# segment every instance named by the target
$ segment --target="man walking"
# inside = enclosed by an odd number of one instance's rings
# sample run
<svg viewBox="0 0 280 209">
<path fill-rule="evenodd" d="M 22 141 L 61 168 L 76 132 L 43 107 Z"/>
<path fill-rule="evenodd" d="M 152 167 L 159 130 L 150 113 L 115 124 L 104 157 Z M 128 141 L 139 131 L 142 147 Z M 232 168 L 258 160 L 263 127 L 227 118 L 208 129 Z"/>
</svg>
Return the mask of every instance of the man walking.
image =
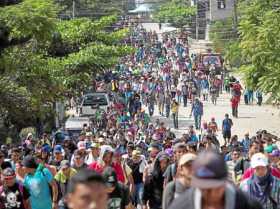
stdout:
<svg viewBox="0 0 280 209">
<path fill-rule="evenodd" d="M 31 156 L 27 156 L 23 159 L 22 163 L 26 173 L 27 173 L 24 179 L 24 185 L 28 190 L 30 192 L 30 196 L 31 204 L 32 209 L 57 209 L 58 207 L 58 191 L 56 182 L 54 180 L 52 175 L 48 169 L 41 166 L 37 164 L 35 158 Z M 51 186 L 52 192 L 48 187 Z"/>
<path fill-rule="evenodd" d="M 226 164 L 222 156 L 217 153 L 213 152 L 202 152 L 192 164 L 192 174 L 191 184 L 193 188 L 190 189 L 176 199 L 174 201 L 169 209 L 205 209 L 209 208 L 238 209 L 262 209 L 261 205 L 253 200 L 249 199 L 243 192 L 237 189 L 232 185 L 227 182 L 227 178 L 228 174 L 227 171 Z"/>
<path fill-rule="evenodd" d="M 196 98 L 193 103 L 192 106 L 191 112 L 190 114 L 190 118 L 192 113 L 193 114 L 195 122 L 195 127 L 198 131 L 201 127 L 201 120 L 203 113 L 203 103 L 197 98 Z"/>
<path fill-rule="evenodd" d="M 171 109 L 173 118 L 174 128 L 177 129 L 178 129 L 178 117 L 179 105 L 175 98 L 173 98 L 171 106 Z"/>
<path fill-rule="evenodd" d="M 276 177 L 272 176 L 271 171 L 269 168 L 269 164 L 268 159 L 264 154 L 260 153 L 257 153 L 252 156 L 251 163 L 251 167 L 254 168 L 254 173 L 252 177 L 243 181 L 240 186 L 242 190 L 248 194 L 250 198 L 258 200 L 262 205 L 264 209 L 279 209 L 280 205 L 280 180 Z"/>
<path fill-rule="evenodd" d="M 231 138 L 231 129 L 233 125 L 233 123 L 231 119 L 230 119 L 228 114 L 225 114 L 225 118 L 222 123 L 222 132 L 225 143 L 226 145 L 228 141 L 229 142 Z"/>
<path fill-rule="evenodd" d="M 184 107 L 187 107 L 188 93 L 189 95 L 188 88 L 188 84 L 187 86 L 186 82 L 184 82 L 181 89 L 183 99 Z"/>
</svg>

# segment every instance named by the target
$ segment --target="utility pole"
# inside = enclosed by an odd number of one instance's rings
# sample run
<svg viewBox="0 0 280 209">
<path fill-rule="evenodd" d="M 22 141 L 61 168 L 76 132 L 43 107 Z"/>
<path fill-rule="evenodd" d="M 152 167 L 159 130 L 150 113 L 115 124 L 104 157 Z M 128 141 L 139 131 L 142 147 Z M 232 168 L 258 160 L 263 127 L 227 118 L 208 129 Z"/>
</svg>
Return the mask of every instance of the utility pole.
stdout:
<svg viewBox="0 0 280 209">
<path fill-rule="evenodd" d="M 73 0 L 72 3 L 72 17 L 74 20 L 75 16 L 75 8 L 76 4 L 75 0 Z"/>
<path fill-rule="evenodd" d="M 238 26 L 238 22 L 237 7 L 237 0 L 234 0 L 234 29 L 236 33 L 237 31 Z"/>
<path fill-rule="evenodd" d="M 199 20 L 198 22 L 198 0 L 196 2 L 196 40 L 198 40 L 198 28 L 199 30 L 198 26 L 199 22 L 198 24 Z"/>
</svg>

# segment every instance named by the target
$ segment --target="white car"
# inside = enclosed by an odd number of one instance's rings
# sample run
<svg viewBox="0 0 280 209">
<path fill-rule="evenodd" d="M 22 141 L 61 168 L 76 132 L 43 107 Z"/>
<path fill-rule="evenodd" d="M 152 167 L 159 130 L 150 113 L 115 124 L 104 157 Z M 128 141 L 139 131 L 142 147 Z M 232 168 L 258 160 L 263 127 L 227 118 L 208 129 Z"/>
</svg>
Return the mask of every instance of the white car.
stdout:
<svg viewBox="0 0 280 209">
<path fill-rule="evenodd" d="M 70 138 L 76 137 L 77 138 L 80 134 L 83 129 L 84 125 L 88 126 L 86 127 L 91 127 L 91 122 L 89 118 L 87 117 L 79 117 L 73 116 L 68 118 L 65 123 L 65 129 Z"/>
<path fill-rule="evenodd" d="M 97 108 L 99 105 L 99 108 L 104 110 L 105 112 L 107 109 L 107 108 L 110 104 L 109 98 L 107 94 L 108 93 L 100 92 L 97 92 L 93 93 L 89 93 L 84 95 L 79 109 L 79 116 L 94 116 Z"/>
</svg>

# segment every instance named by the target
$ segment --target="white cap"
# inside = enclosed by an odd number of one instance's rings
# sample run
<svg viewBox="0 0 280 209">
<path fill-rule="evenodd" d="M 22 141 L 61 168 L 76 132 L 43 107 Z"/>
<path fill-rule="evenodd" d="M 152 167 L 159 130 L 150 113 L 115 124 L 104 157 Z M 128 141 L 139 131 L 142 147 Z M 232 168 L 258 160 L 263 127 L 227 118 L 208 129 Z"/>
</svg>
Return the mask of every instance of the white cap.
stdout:
<svg viewBox="0 0 280 209">
<path fill-rule="evenodd" d="M 77 145 L 79 151 L 80 150 L 85 150 L 86 148 L 86 143 L 83 141 L 79 141 Z"/>
<path fill-rule="evenodd" d="M 251 167 L 254 168 L 258 167 L 260 166 L 265 167 L 269 165 L 268 160 L 268 159 L 264 154 L 260 153 L 257 153 L 253 155 L 251 159 Z"/>
<path fill-rule="evenodd" d="M 189 162 L 194 161 L 197 157 L 196 155 L 191 153 L 186 153 L 188 154 L 185 154 L 182 156 L 181 157 L 179 160 L 178 165 L 181 166 Z"/>
</svg>

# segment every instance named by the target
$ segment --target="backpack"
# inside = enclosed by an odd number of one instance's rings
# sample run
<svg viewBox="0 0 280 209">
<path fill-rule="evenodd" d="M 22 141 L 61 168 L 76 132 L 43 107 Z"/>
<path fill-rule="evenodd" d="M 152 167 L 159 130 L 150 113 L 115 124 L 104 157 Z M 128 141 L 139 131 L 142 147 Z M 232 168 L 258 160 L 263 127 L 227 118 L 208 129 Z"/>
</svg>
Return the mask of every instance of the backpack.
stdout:
<svg viewBox="0 0 280 209">
<path fill-rule="evenodd" d="M 175 163 L 174 162 L 171 166 L 171 175 L 173 179 L 176 175 L 177 171 L 177 167 Z"/>
<path fill-rule="evenodd" d="M 57 200 L 58 202 L 61 198 L 62 200 L 62 194 L 60 186 L 60 185 L 53 177 L 53 180 L 57 186 L 57 192 L 58 190 L 57 195 Z M 53 194 L 51 185 L 48 184 L 51 196 L 52 200 L 53 198 Z M 46 175 L 44 172 L 44 168 L 48 169 L 46 167 L 42 167 L 42 169 L 40 170 L 42 173 L 45 179 Z"/>
</svg>

